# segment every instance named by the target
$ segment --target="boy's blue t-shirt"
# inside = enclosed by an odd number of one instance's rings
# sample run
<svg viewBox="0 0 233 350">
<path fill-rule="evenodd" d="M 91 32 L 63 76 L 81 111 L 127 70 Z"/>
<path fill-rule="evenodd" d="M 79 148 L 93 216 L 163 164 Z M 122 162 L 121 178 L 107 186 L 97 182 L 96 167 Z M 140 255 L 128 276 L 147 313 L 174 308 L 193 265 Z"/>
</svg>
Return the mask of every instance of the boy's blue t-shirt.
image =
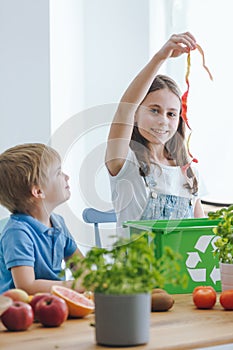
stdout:
<svg viewBox="0 0 233 350">
<path fill-rule="evenodd" d="M 30 266 L 34 268 L 35 274 L 35 279 L 59 280 L 63 279 L 59 275 L 62 270 L 62 260 L 72 255 L 77 248 L 77 244 L 66 226 L 64 220 L 60 215 L 56 214 L 51 215 L 52 228 L 47 227 L 39 221 L 29 215 L 23 214 L 12 214 L 9 219 L 4 229 L 0 238 L 0 294 L 9 289 L 15 288 L 11 273 L 11 268 L 18 266 Z"/>
</svg>

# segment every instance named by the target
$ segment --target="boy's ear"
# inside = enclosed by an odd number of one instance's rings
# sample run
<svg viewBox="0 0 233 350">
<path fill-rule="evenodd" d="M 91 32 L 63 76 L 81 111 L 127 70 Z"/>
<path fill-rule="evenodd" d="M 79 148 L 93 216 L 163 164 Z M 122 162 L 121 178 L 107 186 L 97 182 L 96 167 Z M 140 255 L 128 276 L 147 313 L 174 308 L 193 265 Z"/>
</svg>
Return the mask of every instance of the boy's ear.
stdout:
<svg viewBox="0 0 233 350">
<path fill-rule="evenodd" d="M 45 197 L 45 195 L 42 189 L 41 190 L 38 186 L 34 185 L 31 190 L 32 195 L 36 198 L 39 198 L 44 199 Z"/>
</svg>

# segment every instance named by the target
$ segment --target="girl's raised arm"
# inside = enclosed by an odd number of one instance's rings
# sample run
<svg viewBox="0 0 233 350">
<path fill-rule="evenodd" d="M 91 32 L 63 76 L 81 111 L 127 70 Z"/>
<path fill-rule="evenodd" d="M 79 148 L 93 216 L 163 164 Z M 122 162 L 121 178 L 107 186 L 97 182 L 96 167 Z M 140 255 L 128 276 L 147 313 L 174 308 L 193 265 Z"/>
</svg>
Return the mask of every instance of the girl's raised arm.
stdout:
<svg viewBox="0 0 233 350">
<path fill-rule="evenodd" d="M 194 37 L 188 32 L 185 33 L 172 35 L 159 51 L 155 54 L 149 62 L 139 73 L 131 83 L 123 95 L 121 99 L 112 123 L 109 134 L 105 160 L 107 168 L 111 175 L 116 176 L 121 169 L 125 161 L 127 155 L 133 129 L 135 113 L 138 107 L 142 102 L 146 95 L 161 65 L 170 57 L 177 57 L 196 48 L 196 42 Z"/>
</svg>

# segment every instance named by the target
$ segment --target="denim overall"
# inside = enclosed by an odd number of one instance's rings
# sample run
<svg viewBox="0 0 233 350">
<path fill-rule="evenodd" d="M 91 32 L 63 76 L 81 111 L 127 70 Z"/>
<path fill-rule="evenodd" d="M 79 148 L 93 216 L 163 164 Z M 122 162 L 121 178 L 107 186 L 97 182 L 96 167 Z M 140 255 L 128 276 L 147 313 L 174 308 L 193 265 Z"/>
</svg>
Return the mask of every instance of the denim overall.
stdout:
<svg viewBox="0 0 233 350">
<path fill-rule="evenodd" d="M 192 199 L 193 195 L 190 195 L 190 198 L 182 197 L 174 195 L 169 195 L 158 193 L 156 191 L 156 182 L 154 178 L 154 174 L 153 169 L 148 176 L 144 177 L 145 183 L 149 190 L 149 195 L 146 204 L 145 208 L 140 219 L 141 220 L 164 220 L 190 218 L 194 218 L 193 207 Z"/>
</svg>

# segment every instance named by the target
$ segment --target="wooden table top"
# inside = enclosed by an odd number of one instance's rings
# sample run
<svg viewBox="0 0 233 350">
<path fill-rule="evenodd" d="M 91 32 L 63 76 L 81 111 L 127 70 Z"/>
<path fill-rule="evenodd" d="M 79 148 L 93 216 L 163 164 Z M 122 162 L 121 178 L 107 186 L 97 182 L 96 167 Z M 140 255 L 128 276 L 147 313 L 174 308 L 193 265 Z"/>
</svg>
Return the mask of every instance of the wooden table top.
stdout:
<svg viewBox="0 0 233 350">
<path fill-rule="evenodd" d="M 224 311 L 218 301 L 213 309 L 209 310 L 197 310 L 193 304 L 191 294 L 174 295 L 175 303 L 173 308 L 167 312 L 157 312 L 151 313 L 150 339 L 148 344 L 135 347 L 130 347 L 130 349 L 155 350 L 174 350 L 191 349 L 230 343 L 233 343 L 233 311 Z M 69 319 L 61 326 L 57 328 L 45 328 L 35 322 L 27 331 L 19 332 L 8 332 L 0 322 L 0 349 L 7 350 L 52 350 L 56 349 L 83 350 L 90 350 L 107 349 L 109 348 L 96 345 L 95 340 L 95 330 L 91 323 L 94 322 L 94 315 L 90 315 L 83 319 Z"/>
</svg>

